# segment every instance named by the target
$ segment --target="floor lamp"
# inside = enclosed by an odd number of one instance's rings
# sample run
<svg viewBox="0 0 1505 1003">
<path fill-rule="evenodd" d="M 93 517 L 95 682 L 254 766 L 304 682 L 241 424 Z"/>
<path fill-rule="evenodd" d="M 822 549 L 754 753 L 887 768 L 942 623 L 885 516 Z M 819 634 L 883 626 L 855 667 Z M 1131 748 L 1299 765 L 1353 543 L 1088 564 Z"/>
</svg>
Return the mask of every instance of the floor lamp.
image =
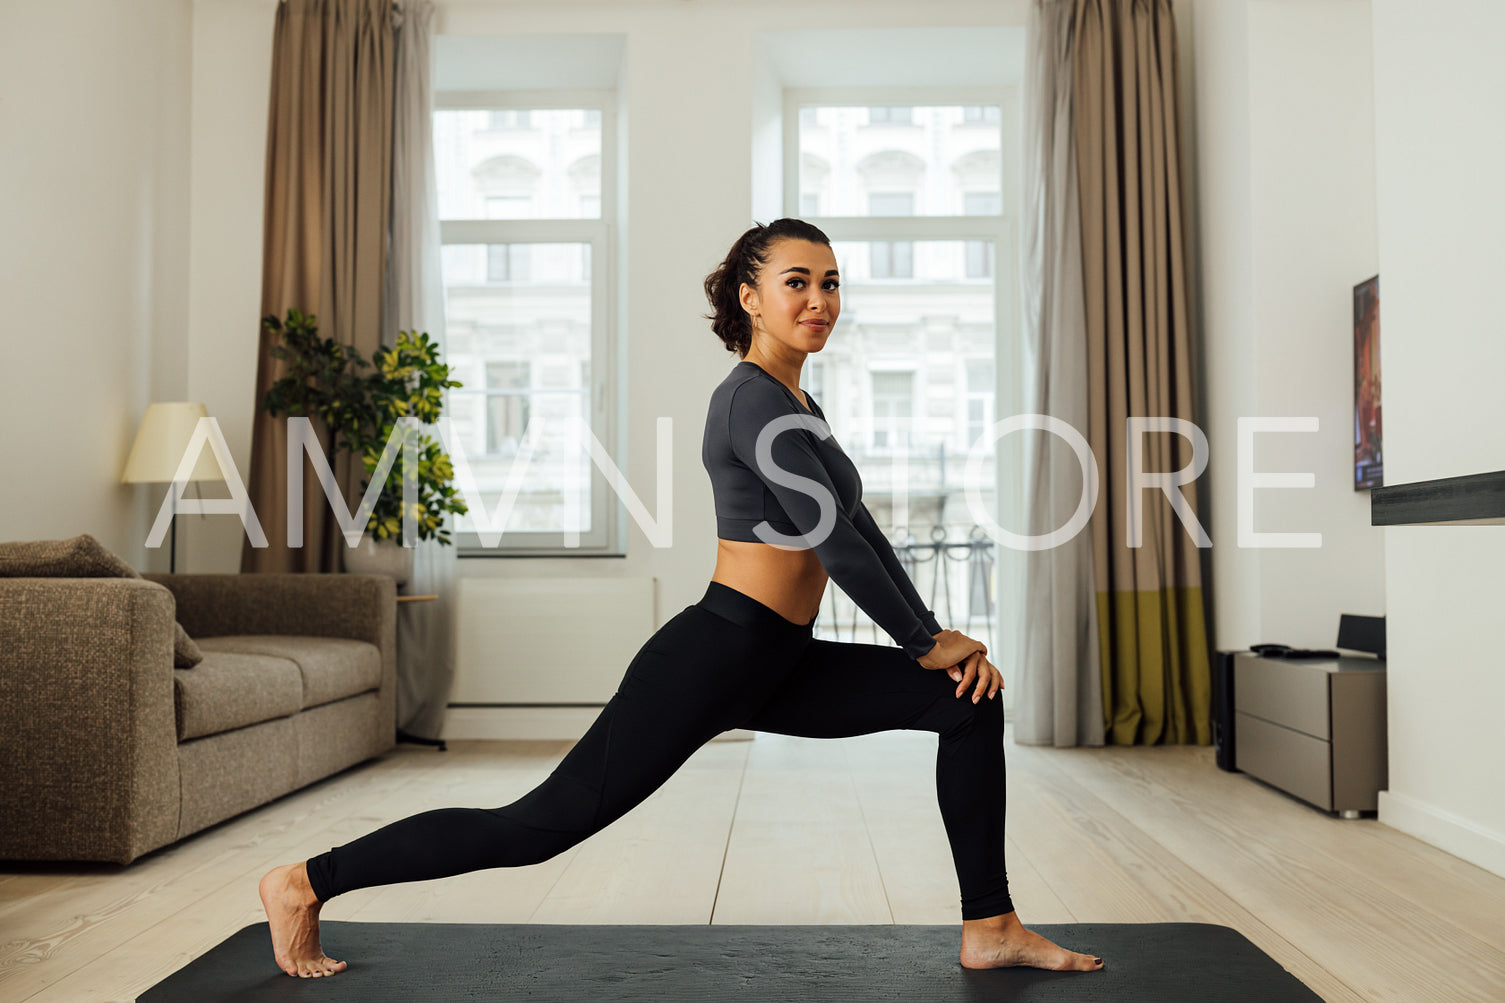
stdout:
<svg viewBox="0 0 1505 1003">
<path fill-rule="evenodd" d="M 209 417 L 205 404 L 190 402 L 157 402 L 149 405 L 139 427 L 121 479 L 123 483 L 172 483 L 199 419 Z M 220 481 L 224 478 L 207 440 L 199 452 L 194 466 L 185 481 Z M 172 502 L 170 573 L 175 573 L 176 541 L 176 491 L 170 486 L 169 492 Z"/>
</svg>

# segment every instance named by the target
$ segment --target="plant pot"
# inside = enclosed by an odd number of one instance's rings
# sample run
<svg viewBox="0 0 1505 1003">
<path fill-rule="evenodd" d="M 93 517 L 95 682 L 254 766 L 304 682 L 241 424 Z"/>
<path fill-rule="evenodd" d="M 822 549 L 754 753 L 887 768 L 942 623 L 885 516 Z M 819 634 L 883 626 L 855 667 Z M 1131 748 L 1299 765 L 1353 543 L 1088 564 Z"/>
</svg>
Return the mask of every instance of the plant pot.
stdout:
<svg viewBox="0 0 1505 1003">
<path fill-rule="evenodd" d="M 363 536 L 358 547 L 350 548 L 341 544 L 342 561 L 346 572 L 358 574 L 377 574 L 392 577 L 399 587 L 405 584 L 412 575 L 413 563 L 413 549 L 404 547 L 396 537 L 379 541 L 368 534 Z"/>
</svg>

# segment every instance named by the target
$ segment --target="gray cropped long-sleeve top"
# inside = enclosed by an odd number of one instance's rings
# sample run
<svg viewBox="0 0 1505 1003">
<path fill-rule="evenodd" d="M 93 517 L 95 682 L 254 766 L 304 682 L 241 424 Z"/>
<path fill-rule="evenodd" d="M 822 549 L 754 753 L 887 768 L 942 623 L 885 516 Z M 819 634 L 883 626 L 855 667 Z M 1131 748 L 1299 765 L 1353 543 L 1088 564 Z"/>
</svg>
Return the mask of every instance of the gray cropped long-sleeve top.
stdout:
<svg viewBox="0 0 1505 1003">
<path fill-rule="evenodd" d="M 827 575 L 914 659 L 934 648 L 940 627 L 922 601 L 888 541 L 861 500 L 862 484 L 856 467 L 839 446 L 813 396 L 808 410 L 792 391 L 756 364 L 745 359 L 711 392 L 701 457 L 712 483 L 719 537 L 727 540 L 769 543 L 799 549 L 813 548 Z M 763 457 L 759 457 L 759 438 L 766 428 Z"/>
</svg>

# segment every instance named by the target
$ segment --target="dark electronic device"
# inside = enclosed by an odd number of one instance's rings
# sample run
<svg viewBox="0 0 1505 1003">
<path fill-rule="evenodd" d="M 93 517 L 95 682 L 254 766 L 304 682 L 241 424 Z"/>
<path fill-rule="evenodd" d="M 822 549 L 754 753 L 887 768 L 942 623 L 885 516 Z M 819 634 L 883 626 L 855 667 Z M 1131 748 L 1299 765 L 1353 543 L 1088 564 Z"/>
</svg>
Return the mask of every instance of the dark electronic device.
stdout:
<svg viewBox="0 0 1505 1003">
<path fill-rule="evenodd" d="M 1235 652 L 1218 651 L 1213 664 L 1211 722 L 1216 765 L 1224 771 L 1239 772 L 1235 766 L 1233 668 Z"/>
<path fill-rule="evenodd" d="M 1386 658 L 1386 622 L 1383 616 L 1377 617 L 1346 614 L 1342 614 L 1336 643 L 1339 648 L 1370 653 L 1381 659 Z"/>
<path fill-rule="evenodd" d="M 1296 659 L 1321 658 L 1339 658 L 1339 651 L 1323 649 L 1300 649 L 1281 644 L 1257 644 L 1250 647 L 1250 651 L 1265 657 L 1273 658 Z"/>
</svg>

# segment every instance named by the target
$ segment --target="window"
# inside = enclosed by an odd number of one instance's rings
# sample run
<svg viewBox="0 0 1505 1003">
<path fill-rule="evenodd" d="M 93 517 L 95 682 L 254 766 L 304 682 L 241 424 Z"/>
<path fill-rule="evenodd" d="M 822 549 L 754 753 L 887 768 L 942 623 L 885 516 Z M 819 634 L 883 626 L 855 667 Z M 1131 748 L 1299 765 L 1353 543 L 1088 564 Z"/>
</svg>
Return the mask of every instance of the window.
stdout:
<svg viewBox="0 0 1505 1003">
<path fill-rule="evenodd" d="M 914 274 L 913 265 L 913 243 L 909 242 L 878 241 L 870 243 L 870 275 L 874 278 L 912 278 Z"/>
<path fill-rule="evenodd" d="M 526 109 L 494 109 L 489 112 L 487 124 L 488 128 L 493 130 L 510 129 L 525 129 L 530 127 L 530 112 Z"/>
<path fill-rule="evenodd" d="M 914 415 L 914 371 L 881 371 L 872 373 L 872 445 L 875 450 L 892 450 L 902 443 L 907 443 L 911 424 L 909 420 Z"/>
<path fill-rule="evenodd" d="M 450 390 L 447 411 L 459 440 L 449 450 L 458 466 L 462 455 L 481 497 L 454 523 L 461 556 L 543 553 L 618 553 L 614 529 L 616 498 L 575 431 L 588 432 L 616 455 L 611 386 L 594 387 L 592 377 L 604 380 L 612 308 L 608 284 L 615 148 L 614 95 L 606 91 L 530 92 L 512 93 L 442 92 L 436 95 L 434 132 L 446 307 L 446 360 L 463 386 Z M 492 523 L 510 481 L 520 485 L 505 523 Z M 579 534 L 579 547 L 566 547 L 566 534 Z"/>
<path fill-rule="evenodd" d="M 914 99 L 905 104 L 903 87 L 797 89 L 785 91 L 784 146 L 787 212 L 795 209 L 829 235 L 842 279 L 841 328 L 808 367 L 807 384 L 819 399 L 838 440 L 860 470 L 866 501 L 880 527 L 897 545 L 920 592 L 944 622 L 988 641 L 997 550 L 988 535 L 977 533 L 966 500 L 968 449 L 981 439 L 987 449 L 978 485 L 985 508 L 998 520 L 997 451 L 984 434 L 996 419 L 994 388 L 1001 345 L 1012 359 L 1020 325 L 1016 285 L 1007 275 L 1014 256 L 1009 208 L 1017 203 L 1015 120 L 1016 91 L 1008 88 L 914 88 Z M 837 589 L 831 589 L 817 628 L 823 636 L 883 642 L 879 629 Z M 897 123 L 908 128 L 864 131 L 868 126 Z M 805 199 L 814 190 L 822 195 L 816 207 Z"/>
<path fill-rule="evenodd" d="M 884 193 L 869 193 L 868 216 L 914 216 L 914 195 L 910 192 L 886 192 Z"/>
<path fill-rule="evenodd" d="M 914 108 L 906 107 L 897 107 L 877 106 L 868 108 L 868 118 L 869 124 L 891 123 L 896 124 L 912 124 Z"/>
<path fill-rule="evenodd" d="M 966 243 L 966 264 L 965 273 L 967 278 L 991 278 L 993 274 L 993 241 L 973 240 Z M 997 216 L 1001 211 L 1000 193 L 994 192 L 968 192 L 964 194 L 964 214 L 972 216 Z"/>
<path fill-rule="evenodd" d="M 870 272 L 873 278 L 912 278 L 914 274 L 913 267 L 913 244 L 908 242 L 878 241 L 870 244 L 871 251 Z M 907 193 L 869 193 L 869 216 L 913 216 L 914 195 Z"/>
<path fill-rule="evenodd" d="M 486 363 L 487 417 L 486 440 L 487 454 L 515 454 L 528 425 L 530 400 L 528 392 L 530 381 L 530 364 L 526 361 L 495 361 Z"/>
<path fill-rule="evenodd" d="M 956 216 L 965 191 L 1004 191 L 1003 124 L 996 122 L 966 122 L 967 105 L 916 105 L 902 109 L 913 129 L 885 130 L 869 137 L 861 134 L 874 109 L 831 102 L 812 107 L 790 102 L 788 95 L 818 94 L 824 92 L 786 91 L 786 171 L 795 179 L 798 193 L 824 192 L 830 200 L 821 206 L 822 214 L 833 217 L 872 216 Z M 909 204 L 893 207 L 892 198 L 908 195 Z"/>
<path fill-rule="evenodd" d="M 487 281 L 493 283 L 516 281 L 526 281 L 528 277 L 528 246 L 517 244 L 486 244 L 487 260 Z"/>
<path fill-rule="evenodd" d="M 993 426 L 995 409 L 995 360 L 989 357 L 967 359 L 965 363 L 964 380 L 966 399 L 965 427 L 963 435 L 963 445 L 968 451 Z"/>
<path fill-rule="evenodd" d="M 487 195 L 485 199 L 486 209 L 485 218 L 494 219 L 517 219 L 531 217 L 533 199 L 531 195 Z"/>
<path fill-rule="evenodd" d="M 807 359 L 805 370 L 806 378 L 806 388 L 814 397 L 824 410 L 826 402 L 824 398 L 825 388 L 823 376 L 824 366 L 822 362 L 814 359 Z"/>
</svg>

